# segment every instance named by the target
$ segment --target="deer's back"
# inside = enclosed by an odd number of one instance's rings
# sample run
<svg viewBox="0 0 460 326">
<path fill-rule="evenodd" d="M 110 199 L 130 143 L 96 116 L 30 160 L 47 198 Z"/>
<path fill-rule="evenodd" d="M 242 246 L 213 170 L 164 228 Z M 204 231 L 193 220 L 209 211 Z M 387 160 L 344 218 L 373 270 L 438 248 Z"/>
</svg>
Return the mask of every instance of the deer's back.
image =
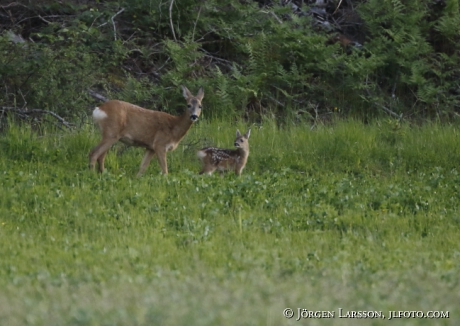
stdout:
<svg viewBox="0 0 460 326">
<path fill-rule="evenodd" d="M 107 117 L 97 120 L 104 133 L 106 129 L 120 137 L 127 143 L 134 145 L 149 144 L 154 140 L 155 136 L 158 132 L 169 130 L 174 117 L 167 113 L 153 110 L 149 110 L 127 102 L 116 100 L 111 100 L 99 106 L 99 110 L 105 113 Z"/>
</svg>

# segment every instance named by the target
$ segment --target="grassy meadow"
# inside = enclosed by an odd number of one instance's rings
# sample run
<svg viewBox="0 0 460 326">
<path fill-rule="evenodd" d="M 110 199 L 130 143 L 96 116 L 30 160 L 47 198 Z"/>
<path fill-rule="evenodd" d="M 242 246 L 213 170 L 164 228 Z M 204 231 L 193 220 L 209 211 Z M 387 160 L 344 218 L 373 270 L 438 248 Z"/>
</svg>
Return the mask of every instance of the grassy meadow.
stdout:
<svg viewBox="0 0 460 326">
<path fill-rule="evenodd" d="M 457 325 L 460 321 L 460 208 L 460 126 L 432 124 L 413 126 L 383 120 L 367 125 L 353 121 L 344 121 L 325 126 L 286 125 L 279 127 L 271 121 L 252 126 L 204 120 L 193 126 L 176 151 L 168 154 L 169 175 L 163 176 L 155 158 L 142 178 L 135 178 L 144 151 L 117 143 L 106 158 L 106 173 L 98 174 L 87 170 L 87 154 L 99 140 L 99 134 L 91 125 L 73 132 L 50 131 L 33 132 L 27 127 L 13 126 L 0 137 L 0 325 L 356 325 Z M 196 150 L 209 145 L 232 148 L 236 127 L 243 132 L 252 127 L 250 142 L 251 153 L 242 177 L 232 174 L 200 176 Z M 449 311 L 449 318 L 404 318 L 388 320 L 389 311 Z M 381 311 L 385 318 L 359 320 L 339 317 L 339 307 L 346 311 Z M 335 311 L 334 319 L 298 318 L 298 308 L 314 311 Z M 284 308 L 293 308 L 294 316 L 290 319 L 283 316 Z"/>
</svg>

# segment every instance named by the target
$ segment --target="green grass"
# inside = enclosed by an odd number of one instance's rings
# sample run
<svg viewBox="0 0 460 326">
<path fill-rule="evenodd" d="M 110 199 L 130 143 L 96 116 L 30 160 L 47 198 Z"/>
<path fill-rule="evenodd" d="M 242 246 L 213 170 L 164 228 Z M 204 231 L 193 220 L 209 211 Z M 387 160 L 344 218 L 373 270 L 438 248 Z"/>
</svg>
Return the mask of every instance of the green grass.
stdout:
<svg viewBox="0 0 460 326">
<path fill-rule="evenodd" d="M 191 130 L 176 151 L 168 154 L 170 174 L 164 177 L 154 159 L 143 177 L 135 178 L 143 150 L 116 145 L 108 156 L 104 175 L 87 171 L 87 154 L 100 138 L 92 127 L 70 133 L 33 133 L 25 127 L 14 126 L 0 138 L 0 325 L 356 325 L 356 319 L 338 318 L 338 309 L 382 311 L 388 317 L 388 310 L 449 311 L 449 319 L 403 319 L 397 320 L 369 319 L 361 322 L 367 324 L 457 325 L 460 320 L 460 245 L 460 215 L 458 204 L 460 197 L 460 176 L 457 168 L 460 157 L 459 127 L 432 124 L 420 127 L 397 125 L 387 121 L 366 125 L 351 121 L 311 129 L 306 126 L 287 125 L 280 129 L 272 122 L 252 126 L 249 162 L 241 177 L 232 174 L 200 176 L 196 150 L 207 145 L 231 147 L 237 127 L 244 132 L 250 126 L 202 121 Z M 296 321 L 298 309 L 336 311 L 336 318 L 328 320 L 314 319 Z M 297 314 L 291 319 L 283 318 L 282 311 L 288 307 L 293 308 Z"/>
</svg>

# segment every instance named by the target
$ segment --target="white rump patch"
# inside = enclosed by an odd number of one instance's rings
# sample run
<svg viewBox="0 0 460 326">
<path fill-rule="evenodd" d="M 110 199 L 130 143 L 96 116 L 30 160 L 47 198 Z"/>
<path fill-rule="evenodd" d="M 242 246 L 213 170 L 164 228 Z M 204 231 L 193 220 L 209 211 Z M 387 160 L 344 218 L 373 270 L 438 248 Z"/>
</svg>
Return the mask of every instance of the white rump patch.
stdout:
<svg viewBox="0 0 460 326">
<path fill-rule="evenodd" d="M 93 118 L 95 121 L 99 121 L 104 119 L 108 117 L 107 114 L 98 107 L 96 107 L 93 111 Z"/>
<path fill-rule="evenodd" d="M 200 151 L 197 152 L 197 154 L 198 158 L 202 159 L 207 156 L 206 152 L 200 150 Z"/>
</svg>

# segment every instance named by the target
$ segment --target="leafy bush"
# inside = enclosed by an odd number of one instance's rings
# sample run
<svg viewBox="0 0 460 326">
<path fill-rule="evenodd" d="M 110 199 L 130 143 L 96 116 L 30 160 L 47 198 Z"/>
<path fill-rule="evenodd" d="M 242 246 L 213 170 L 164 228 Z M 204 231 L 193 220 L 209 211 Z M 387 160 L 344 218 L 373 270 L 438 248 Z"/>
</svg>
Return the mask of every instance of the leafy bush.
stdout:
<svg viewBox="0 0 460 326">
<path fill-rule="evenodd" d="M 174 112 L 181 102 L 178 86 L 185 83 L 192 90 L 204 85 L 206 93 L 205 103 L 215 117 L 243 116 L 255 119 L 267 114 L 294 117 L 304 114 L 311 119 L 336 111 L 362 118 L 370 118 L 383 113 L 398 116 L 453 118 L 458 110 L 460 63 L 458 59 L 460 15 L 457 1 L 434 2 L 430 0 L 332 2 L 325 10 L 329 25 L 320 25 L 306 5 L 299 9 L 300 13 L 274 3 L 265 6 L 256 2 L 211 0 L 204 2 L 193 0 L 174 2 L 135 0 L 117 1 L 70 1 L 58 6 L 51 1 L 14 7 L 13 14 L 30 17 L 15 25 L 3 23 L 6 31 L 0 37 L 0 98 L 5 105 L 21 107 L 26 104 L 69 116 L 80 113 L 91 105 L 86 89 L 92 88 L 109 97 L 132 101 L 144 106 Z M 336 42 L 353 28 L 360 33 L 361 46 L 351 46 L 349 42 Z M 346 22 L 348 15 L 353 17 L 352 28 L 338 22 L 338 18 Z M 23 35 L 23 40 L 13 44 L 10 35 Z"/>
</svg>

